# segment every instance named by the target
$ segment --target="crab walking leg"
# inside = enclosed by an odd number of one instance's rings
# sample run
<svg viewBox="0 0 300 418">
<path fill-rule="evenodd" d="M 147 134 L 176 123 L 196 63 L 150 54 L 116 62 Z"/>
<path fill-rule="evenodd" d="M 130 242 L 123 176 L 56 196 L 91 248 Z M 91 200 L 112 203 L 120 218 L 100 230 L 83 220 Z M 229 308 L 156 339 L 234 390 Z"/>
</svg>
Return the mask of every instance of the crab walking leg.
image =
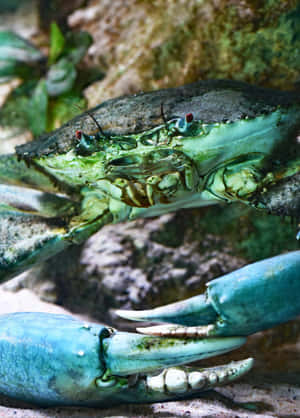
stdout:
<svg viewBox="0 0 300 418">
<path fill-rule="evenodd" d="M 82 322 L 69 316 L 40 313 L 16 313 L 0 316 L 0 392 L 7 396 L 44 406 L 62 405 L 107 406 L 124 402 L 150 402 L 187 397 L 191 395 L 234 380 L 250 370 L 253 360 L 249 359 L 209 369 L 199 369 L 175 366 L 220 354 L 240 347 L 246 340 L 242 337 L 235 337 L 200 339 L 161 338 L 117 331 L 98 324 Z"/>
<path fill-rule="evenodd" d="M 77 202 L 61 195 L 8 184 L 0 184 L 0 235 L 1 239 L 0 246 L 0 282 L 4 281 L 41 260 L 46 259 L 68 247 L 72 243 L 79 243 L 96 231 L 104 224 L 111 222 L 111 215 L 108 210 L 105 202 L 96 202 L 93 206 L 96 213 L 91 215 L 90 204 L 91 198 L 85 199 L 81 202 Z"/>
<path fill-rule="evenodd" d="M 166 322 L 170 324 L 142 328 L 138 328 L 138 331 L 148 334 L 164 336 L 183 336 L 196 337 L 242 335 L 246 336 L 289 320 L 300 314 L 300 251 L 295 251 L 251 264 L 215 280 L 209 282 L 205 293 L 186 300 L 150 310 L 140 311 L 126 311 L 120 310 L 116 311 L 118 315 L 124 318 L 140 321 Z"/>
<path fill-rule="evenodd" d="M 49 192 L 57 192 L 58 188 L 54 184 L 49 178 L 39 170 L 37 170 L 34 164 L 29 165 L 24 161 L 19 160 L 16 155 L 0 155 L 0 184 L 13 185 L 27 187 Z"/>
</svg>

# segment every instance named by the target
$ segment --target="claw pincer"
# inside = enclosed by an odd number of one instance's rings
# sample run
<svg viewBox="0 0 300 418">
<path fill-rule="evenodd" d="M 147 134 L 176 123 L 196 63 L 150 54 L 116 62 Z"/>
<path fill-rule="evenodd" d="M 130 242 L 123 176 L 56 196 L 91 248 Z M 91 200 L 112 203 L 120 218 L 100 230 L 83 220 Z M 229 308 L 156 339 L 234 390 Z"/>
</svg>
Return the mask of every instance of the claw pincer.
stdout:
<svg viewBox="0 0 300 418">
<path fill-rule="evenodd" d="M 208 283 L 206 292 L 189 299 L 147 311 L 116 311 L 120 316 L 134 320 L 143 320 L 157 322 L 165 322 L 178 325 L 165 325 L 138 329 L 144 333 L 163 336 L 173 335 L 180 336 L 201 336 L 205 337 L 210 336 L 249 335 L 287 321 L 300 314 L 300 251 L 295 251 L 251 264 Z"/>
<path fill-rule="evenodd" d="M 14 398 L 44 406 L 60 405 L 107 406 L 124 402 L 151 402 L 185 397 L 233 380 L 251 369 L 252 359 L 242 361 L 209 369 L 198 370 L 174 366 L 219 354 L 235 349 L 244 343 L 245 338 L 238 337 L 199 339 L 161 338 L 131 333 L 119 332 L 98 324 L 82 322 L 70 316 L 39 313 L 17 313 L 0 316 L 0 393 Z"/>
</svg>

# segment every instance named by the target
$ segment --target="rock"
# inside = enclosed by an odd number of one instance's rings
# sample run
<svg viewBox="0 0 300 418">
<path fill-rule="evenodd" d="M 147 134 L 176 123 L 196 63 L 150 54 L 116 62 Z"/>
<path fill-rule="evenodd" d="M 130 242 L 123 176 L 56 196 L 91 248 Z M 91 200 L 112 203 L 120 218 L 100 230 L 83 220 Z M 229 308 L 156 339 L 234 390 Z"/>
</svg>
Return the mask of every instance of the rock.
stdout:
<svg viewBox="0 0 300 418">
<path fill-rule="evenodd" d="M 8 154 L 14 152 L 16 146 L 24 144 L 32 140 L 32 134 L 28 131 L 22 131 L 18 128 L 4 127 L 0 126 L 0 154 Z M 1 99 L 1 91 L 0 92 L 0 101 Z M 1 90 L 1 85 L 0 89 Z"/>
<path fill-rule="evenodd" d="M 1 20 L 0 23 L 0 30 L 8 30 L 16 32 L 20 35 L 26 38 L 30 38 L 35 35 L 36 35 L 39 30 L 39 17 L 38 6 L 39 0 L 34 0 L 12 1 L 8 0 L 3 2 L 5 3 L 0 5 Z"/>
<path fill-rule="evenodd" d="M 205 291 L 207 281 L 239 268 L 246 263 L 279 254 L 284 251 L 296 249 L 295 228 L 286 222 L 281 223 L 279 218 L 265 215 L 243 207 L 231 206 L 217 207 L 184 210 L 151 219 L 142 219 L 131 222 L 105 226 L 81 246 L 72 246 L 65 251 L 14 280 L 16 290 L 26 286 L 32 289 L 45 301 L 58 303 L 76 312 L 91 315 L 101 321 L 117 326 L 129 326 L 113 314 L 113 309 L 146 309 L 190 297 Z M 247 259 L 240 255 L 247 254 Z"/>
<path fill-rule="evenodd" d="M 86 7 L 76 10 L 68 19 L 69 25 L 75 29 L 79 28 L 89 31 L 95 41 L 89 51 L 89 59 L 85 62 L 102 67 L 107 76 L 101 81 L 94 83 L 85 92 L 91 107 L 96 105 L 111 97 L 166 87 L 172 87 L 192 82 L 200 79 L 221 78 L 230 78 L 282 89 L 292 88 L 294 83 L 299 80 L 300 56 L 300 15 L 299 4 L 293 0 L 261 2 L 250 0 L 216 0 L 212 2 L 207 1 L 189 0 L 173 1 L 159 0 L 152 2 L 133 0 L 126 1 L 90 0 Z"/>
<path fill-rule="evenodd" d="M 192 296 L 204 290 L 206 281 L 242 266 L 246 261 L 232 254 L 232 250 L 220 237 L 208 234 L 204 236 L 200 242 L 188 236 L 194 223 L 197 224 L 197 217 L 190 223 L 188 212 L 180 212 L 175 214 L 169 214 L 155 219 L 139 220 L 129 223 L 106 226 L 93 236 L 81 247 L 72 247 L 23 276 L 21 283 L 34 289 L 44 300 L 57 302 L 76 312 L 83 312 L 93 316 L 102 321 L 116 325 L 120 325 L 120 320 L 113 315 L 112 308 L 144 309 Z M 49 283 L 55 283 L 55 288 L 49 287 Z"/>
</svg>

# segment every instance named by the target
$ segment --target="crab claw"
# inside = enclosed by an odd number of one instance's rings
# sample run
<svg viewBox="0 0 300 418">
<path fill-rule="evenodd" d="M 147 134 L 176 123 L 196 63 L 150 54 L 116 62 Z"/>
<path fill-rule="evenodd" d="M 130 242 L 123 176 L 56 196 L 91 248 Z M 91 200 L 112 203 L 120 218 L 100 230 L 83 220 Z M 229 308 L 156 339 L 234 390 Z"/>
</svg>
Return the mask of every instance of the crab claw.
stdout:
<svg viewBox="0 0 300 418">
<path fill-rule="evenodd" d="M 241 377 L 250 370 L 253 364 L 253 358 L 243 360 L 224 365 L 209 368 L 175 367 L 168 368 L 163 370 L 159 373 L 144 376 L 140 375 L 137 379 L 136 386 L 128 389 L 127 393 L 123 395 L 123 401 L 136 403 L 137 402 L 152 402 L 172 400 L 187 398 L 198 395 L 202 392 L 231 382 Z"/>
<path fill-rule="evenodd" d="M 112 381 L 117 386 L 110 388 L 114 393 L 112 398 L 110 397 L 110 402 L 152 402 L 185 398 L 232 381 L 240 377 L 250 370 L 254 360 L 250 358 L 245 360 L 207 369 L 193 368 L 178 365 L 220 354 L 237 348 L 246 341 L 240 337 L 235 337 L 200 339 L 161 338 L 130 333 L 121 333 L 117 332 L 103 342 L 103 348 L 105 363 L 107 371 L 98 383 L 99 387 L 105 386 L 107 381 Z"/>
<path fill-rule="evenodd" d="M 107 406 L 124 402 L 151 402 L 185 397 L 233 380 L 247 372 L 252 367 L 252 359 L 206 370 L 174 366 L 219 354 L 238 348 L 246 341 L 244 337 L 211 338 L 206 340 L 171 338 L 161 338 L 139 334 L 119 332 L 101 325 L 82 322 L 69 316 L 40 313 L 17 313 L 0 316 L 0 393 L 14 398 L 44 406 L 62 405 Z"/>
<path fill-rule="evenodd" d="M 107 368 L 112 375 L 124 376 L 132 374 L 154 372 L 165 367 L 175 366 L 218 355 L 230 351 L 239 347 L 245 342 L 245 338 L 236 337 L 198 339 L 168 338 L 162 338 L 151 336 L 131 333 L 117 332 L 110 336 L 107 340 L 103 341 L 104 359 Z"/>
<path fill-rule="evenodd" d="M 141 311 L 127 311 L 119 310 L 115 312 L 120 316 L 132 320 L 142 321 L 165 322 L 170 324 L 143 328 L 138 328 L 138 331 L 150 335 L 197 338 L 201 337 L 218 336 L 249 335 L 289 320 L 300 314 L 300 300 L 297 296 L 300 291 L 300 251 L 295 251 L 258 262 L 249 265 L 215 280 L 211 281 L 207 284 L 208 289 L 205 293 L 186 300 L 149 310 Z"/>
</svg>

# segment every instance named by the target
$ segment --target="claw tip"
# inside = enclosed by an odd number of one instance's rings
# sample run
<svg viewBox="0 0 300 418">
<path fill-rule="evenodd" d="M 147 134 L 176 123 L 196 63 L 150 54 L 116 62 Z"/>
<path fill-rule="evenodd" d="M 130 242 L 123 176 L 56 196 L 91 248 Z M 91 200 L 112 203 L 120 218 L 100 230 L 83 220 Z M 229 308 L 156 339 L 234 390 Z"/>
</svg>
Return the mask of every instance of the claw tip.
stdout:
<svg viewBox="0 0 300 418">
<path fill-rule="evenodd" d="M 137 321 L 143 321 L 142 313 L 143 311 L 125 310 L 119 309 L 114 310 L 114 312 L 117 316 L 118 316 L 125 319 Z"/>
</svg>

